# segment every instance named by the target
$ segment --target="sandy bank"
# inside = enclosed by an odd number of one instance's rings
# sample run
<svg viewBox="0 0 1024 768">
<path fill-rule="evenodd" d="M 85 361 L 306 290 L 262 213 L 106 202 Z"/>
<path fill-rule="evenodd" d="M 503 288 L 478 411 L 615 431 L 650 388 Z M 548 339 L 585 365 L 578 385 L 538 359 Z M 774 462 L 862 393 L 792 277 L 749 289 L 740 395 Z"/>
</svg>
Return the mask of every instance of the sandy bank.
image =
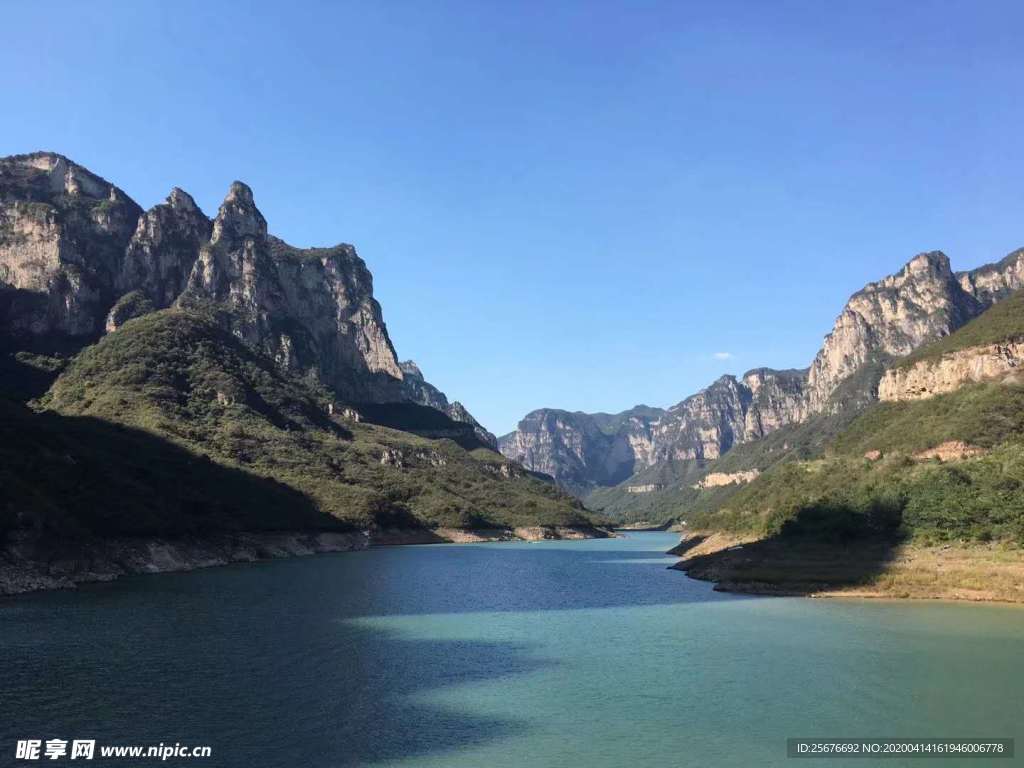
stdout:
<svg viewBox="0 0 1024 768">
<path fill-rule="evenodd" d="M 829 545 L 818 542 L 762 540 L 713 532 L 690 531 L 670 553 L 682 557 L 672 568 L 684 571 L 693 578 L 715 582 L 715 590 L 756 594 L 827 597 L 935 599 L 1024 603 L 1024 550 L 1004 545 L 954 545 L 926 546 L 910 543 L 893 544 L 881 541 L 864 541 L 842 545 Z"/>
</svg>

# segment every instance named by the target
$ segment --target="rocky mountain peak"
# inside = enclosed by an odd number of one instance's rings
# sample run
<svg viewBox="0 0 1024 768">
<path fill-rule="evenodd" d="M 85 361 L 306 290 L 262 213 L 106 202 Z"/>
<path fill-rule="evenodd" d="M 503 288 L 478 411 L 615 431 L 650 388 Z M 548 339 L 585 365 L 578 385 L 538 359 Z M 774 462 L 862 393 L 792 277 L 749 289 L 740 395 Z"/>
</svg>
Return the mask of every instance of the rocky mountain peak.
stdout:
<svg viewBox="0 0 1024 768">
<path fill-rule="evenodd" d="M 235 180 L 230 185 L 228 194 L 225 199 L 225 202 L 233 202 L 245 205 L 254 205 L 253 193 L 250 187 L 242 181 Z"/>
<path fill-rule="evenodd" d="M 997 263 L 985 265 L 973 270 L 956 274 L 962 289 L 983 304 L 988 305 L 1006 298 L 1024 285 L 1024 249 L 1018 249 L 1009 254 Z"/>
<path fill-rule="evenodd" d="M 407 377 L 417 378 L 422 380 L 424 377 L 422 372 L 418 365 L 413 360 L 407 360 L 399 363 L 399 366 L 403 374 Z"/>
<path fill-rule="evenodd" d="M 252 191 L 246 184 L 235 180 L 231 185 L 214 221 L 212 240 L 216 242 L 226 238 L 242 238 L 249 237 L 263 239 L 267 238 L 267 222 L 255 204 Z"/>
<path fill-rule="evenodd" d="M 116 298 L 114 282 L 141 210 L 128 196 L 108 182 L 56 153 L 45 152 L 0 158 L 0 290 L 6 298 L 0 307 L 0 319 L 16 334 L 27 334 L 31 337 L 61 336 L 87 338 L 102 332 L 106 313 Z"/>
<path fill-rule="evenodd" d="M 173 187 L 165 202 L 175 209 L 190 212 L 198 211 L 198 207 L 191 195 L 178 187 Z"/>
<path fill-rule="evenodd" d="M 810 412 L 819 412 L 829 408 L 829 400 L 840 384 L 870 362 L 908 354 L 922 344 L 948 334 L 979 313 L 983 307 L 974 296 L 964 291 L 950 267 L 948 257 L 939 250 L 916 255 L 901 270 L 879 281 L 867 285 L 850 298 L 811 366 L 808 377 L 808 406 Z"/>
</svg>

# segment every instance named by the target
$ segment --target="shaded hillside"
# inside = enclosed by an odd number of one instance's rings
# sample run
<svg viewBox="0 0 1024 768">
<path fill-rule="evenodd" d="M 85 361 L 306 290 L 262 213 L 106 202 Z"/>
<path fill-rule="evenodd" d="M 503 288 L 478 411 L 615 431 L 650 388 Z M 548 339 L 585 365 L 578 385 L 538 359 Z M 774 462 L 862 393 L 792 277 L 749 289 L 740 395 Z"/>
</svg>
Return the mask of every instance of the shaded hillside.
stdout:
<svg viewBox="0 0 1024 768">
<path fill-rule="evenodd" d="M 284 374 L 273 363 L 241 343 L 208 316 L 167 309 L 132 321 L 77 356 L 39 402 L 48 410 L 65 417 L 82 417 L 136 428 L 223 467 L 274 480 L 299 493 L 321 515 L 327 515 L 347 527 L 399 526 L 496 527 L 587 524 L 588 520 L 568 497 L 485 448 L 468 452 L 450 440 L 433 440 L 328 414 L 332 399 L 325 392 Z M 277 525 L 289 524 L 285 514 Z M 33 483 L 46 484 L 40 475 Z"/>
</svg>

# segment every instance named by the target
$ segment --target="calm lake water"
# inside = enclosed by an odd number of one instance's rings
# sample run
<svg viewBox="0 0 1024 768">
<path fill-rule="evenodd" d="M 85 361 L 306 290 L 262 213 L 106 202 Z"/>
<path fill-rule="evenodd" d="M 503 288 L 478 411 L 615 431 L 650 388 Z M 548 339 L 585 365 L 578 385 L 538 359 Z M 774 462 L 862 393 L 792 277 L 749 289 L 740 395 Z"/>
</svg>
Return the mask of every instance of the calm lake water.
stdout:
<svg viewBox="0 0 1024 768">
<path fill-rule="evenodd" d="M 850 602 L 727 596 L 665 567 L 674 561 L 661 554 L 678 539 L 672 534 L 637 533 L 615 540 L 389 548 L 123 580 L 67 593 L 46 593 L 0 601 L 0 765 L 12 763 L 16 738 L 95 738 L 101 744 L 183 743 L 212 745 L 214 757 L 190 765 L 300 768 L 357 765 L 502 767 L 753 766 L 869 765 L 872 761 L 788 760 L 786 737 L 1016 737 L 1018 756 L 1024 751 L 1024 610 L 1011 607 L 916 603 Z M 1019 765 L 1017 760 L 941 760 L 938 765 Z M 121 761 L 117 765 L 160 765 L 159 760 Z"/>
</svg>

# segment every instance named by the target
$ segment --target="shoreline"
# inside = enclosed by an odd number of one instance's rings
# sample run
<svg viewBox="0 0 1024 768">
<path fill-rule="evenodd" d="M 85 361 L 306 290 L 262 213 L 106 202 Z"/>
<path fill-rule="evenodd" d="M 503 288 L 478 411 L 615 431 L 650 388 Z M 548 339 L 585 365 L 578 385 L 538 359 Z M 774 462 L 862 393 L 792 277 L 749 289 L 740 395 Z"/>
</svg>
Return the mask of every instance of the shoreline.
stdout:
<svg viewBox="0 0 1024 768">
<path fill-rule="evenodd" d="M 612 534 L 595 526 L 529 526 L 510 529 L 388 529 L 348 532 L 317 531 L 239 532 L 166 537 L 118 537 L 42 542 L 23 537 L 0 549 L 0 598 L 33 592 L 75 588 L 80 584 L 110 582 L 122 576 L 182 572 L 226 565 L 337 552 L 358 551 L 380 546 L 407 546 L 427 544 L 605 538 Z"/>
<path fill-rule="evenodd" d="M 993 545 L 934 545 L 868 540 L 835 546 L 801 539 L 782 541 L 695 530 L 667 553 L 681 558 L 669 567 L 697 580 L 713 582 L 715 591 L 772 596 L 876 600 L 919 600 L 1024 605 L 1024 550 Z"/>
</svg>

